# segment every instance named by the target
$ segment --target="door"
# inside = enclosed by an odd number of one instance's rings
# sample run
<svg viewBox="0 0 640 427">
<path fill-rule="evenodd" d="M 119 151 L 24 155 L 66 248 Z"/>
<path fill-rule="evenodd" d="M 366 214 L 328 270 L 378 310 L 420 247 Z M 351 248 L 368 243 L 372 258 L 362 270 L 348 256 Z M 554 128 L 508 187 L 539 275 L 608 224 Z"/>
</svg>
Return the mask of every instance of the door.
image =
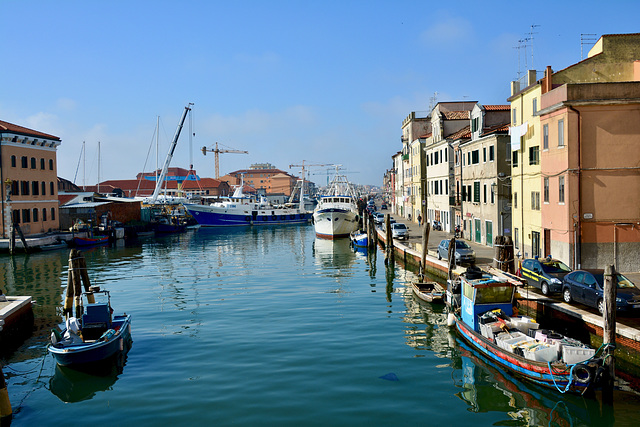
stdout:
<svg viewBox="0 0 640 427">
<path fill-rule="evenodd" d="M 493 245 L 492 232 L 492 223 L 491 221 L 487 221 L 485 222 L 486 234 L 486 245 L 490 247 L 494 246 Z"/>
<path fill-rule="evenodd" d="M 531 231 L 532 241 L 532 255 L 535 259 L 536 256 L 540 257 L 540 233 L 535 231 Z"/>
<path fill-rule="evenodd" d="M 598 284 L 593 275 L 589 274 L 584 274 L 584 285 L 582 288 L 583 295 L 582 296 L 582 302 L 587 305 L 595 307 L 598 297 L 597 292 L 600 288 Z"/>
<path fill-rule="evenodd" d="M 551 246 L 550 229 L 544 229 L 544 255 L 545 257 L 549 257 L 551 253 Z"/>
<path fill-rule="evenodd" d="M 474 220 L 475 230 L 475 242 L 480 243 L 481 243 L 481 221 L 480 219 L 476 219 Z"/>
</svg>

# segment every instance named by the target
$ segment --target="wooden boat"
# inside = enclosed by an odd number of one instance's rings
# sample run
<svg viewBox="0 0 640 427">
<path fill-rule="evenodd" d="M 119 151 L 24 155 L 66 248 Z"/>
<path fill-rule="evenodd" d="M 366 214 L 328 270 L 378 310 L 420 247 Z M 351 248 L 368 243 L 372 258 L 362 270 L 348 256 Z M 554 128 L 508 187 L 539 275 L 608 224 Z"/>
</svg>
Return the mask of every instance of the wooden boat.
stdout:
<svg viewBox="0 0 640 427">
<path fill-rule="evenodd" d="M 54 243 L 46 245 L 40 246 L 40 250 L 43 251 L 49 251 L 68 248 L 68 246 L 66 242 L 65 241 L 61 241 L 61 242 Z"/>
<path fill-rule="evenodd" d="M 450 282 L 446 292 L 447 300 L 458 334 L 474 349 L 514 375 L 543 386 L 557 390 L 562 393 L 571 392 L 583 393 L 588 389 L 597 385 L 602 368 L 602 359 L 597 356 L 598 352 L 574 340 L 559 335 L 559 339 L 548 338 L 535 331 L 538 325 L 525 318 L 512 318 L 514 297 L 516 288 L 515 284 L 482 271 L 470 268 L 462 275 L 458 283 Z M 531 330 L 536 332 L 533 338 Z"/>
<path fill-rule="evenodd" d="M 412 282 L 411 286 L 414 293 L 420 300 L 431 303 L 433 302 L 444 303 L 444 299 L 445 291 L 443 287 L 437 282 Z"/>
<path fill-rule="evenodd" d="M 78 237 L 74 237 L 74 242 L 76 246 L 84 246 L 82 247 L 100 245 L 105 244 L 109 242 L 109 236 L 96 236 L 94 237 L 90 237 L 84 238 Z"/>
<path fill-rule="evenodd" d="M 81 318 L 69 318 L 61 332 L 53 331 L 48 351 L 52 354 L 59 365 L 79 367 L 97 363 L 109 360 L 127 348 L 131 340 L 131 316 L 126 314 L 112 316 L 109 292 L 93 286 L 90 292 L 82 293 L 86 295 L 104 294 L 108 302 L 94 303 L 88 303 Z"/>
</svg>

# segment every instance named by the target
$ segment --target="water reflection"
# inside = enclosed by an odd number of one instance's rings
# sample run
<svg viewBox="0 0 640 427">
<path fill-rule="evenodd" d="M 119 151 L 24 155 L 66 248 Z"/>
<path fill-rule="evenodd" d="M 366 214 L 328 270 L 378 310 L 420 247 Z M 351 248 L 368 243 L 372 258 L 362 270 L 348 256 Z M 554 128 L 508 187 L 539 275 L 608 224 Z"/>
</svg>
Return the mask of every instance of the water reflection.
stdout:
<svg viewBox="0 0 640 427">
<path fill-rule="evenodd" d="M 327 274 L 336 276 L 340 276 L 344 270 L 348 270 L 355 263 L 356 255 L 352 250 L 348 239 L 340 239 L 330 240 L 316 237 L 313 243 L 313 254 L 317 266 L 323 269 L 328 269 Z"/>
<path fill-rule="evenodd" d="M 115 357 L 105 362 L 82 369 L 76 369 L 56 365 L 54 375 L 50 378 L 49 386 L 52 393 L 58 397 L 61 401 L 69 403 L 82 401 L 91 399 L 98 393 L 112 389 L 115 383 L 123 372 L 124 367 L 126 364 L 127 354 L 133 343 L 129 342 L 125 344 L 125 349 Z"/>
</svg>

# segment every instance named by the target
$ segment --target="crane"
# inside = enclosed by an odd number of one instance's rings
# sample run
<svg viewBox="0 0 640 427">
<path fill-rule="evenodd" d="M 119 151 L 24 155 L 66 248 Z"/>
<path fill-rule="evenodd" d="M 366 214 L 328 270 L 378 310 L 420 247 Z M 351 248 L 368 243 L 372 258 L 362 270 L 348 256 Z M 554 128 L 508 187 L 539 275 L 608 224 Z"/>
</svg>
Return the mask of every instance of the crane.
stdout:
<svg viewBox="0 0 640 427">
<path fill-rule="evenodd" d="M 215 178 L 219 180 L 219 153 L 230 153 L 249 154 L 248 151 L 238 150 L 218 149 L 218 142 L 215 143 L 215 148 L 212 149 L 205 146 L 201 149 L 204 155 L 206 156 L 207 151 L 214 153 L 215 157 Z"/>
</svg>

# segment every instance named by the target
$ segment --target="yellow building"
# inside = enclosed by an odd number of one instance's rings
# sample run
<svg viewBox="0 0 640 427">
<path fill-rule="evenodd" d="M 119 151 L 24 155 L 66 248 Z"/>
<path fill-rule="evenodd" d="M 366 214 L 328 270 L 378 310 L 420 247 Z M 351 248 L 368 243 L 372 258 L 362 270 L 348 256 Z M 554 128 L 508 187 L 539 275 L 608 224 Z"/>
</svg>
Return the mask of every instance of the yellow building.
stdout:
<svg viewBox="0 0 640 427">
<path fill-rule="evenodd" d="M 3 238 L 11 237 L 11 222 L 18 224 L 25 235 L 35 234 L 59 229 L 56 151 L 61 142 L 58 137 L 6 122 L 0 120 L 0 179 L 2 183 L 0 192 L 2 211 L 0 222 Z"/>
<path fill-rule="evenodd" d="M 511 89 L 511 97 L 507 99 L 511 105 L 511 125 L 510 129 L 511 139 L 511 183 L 512 199 L 511 203 L 512 215 L 513 239 L 516 253 L 520 253 L 522 257 L 529 258 L 541 255 L 541 212 L 540 207 L 541 177 L 540 154 L 540 119 L 537 114 L 539 109 L 541 93 L 541 86 L 536 79 L 536 71 L 530 70 L 525 78 L 527 86 L 520 90 L 520 82 L 512 82 Z"/>
</svg>

